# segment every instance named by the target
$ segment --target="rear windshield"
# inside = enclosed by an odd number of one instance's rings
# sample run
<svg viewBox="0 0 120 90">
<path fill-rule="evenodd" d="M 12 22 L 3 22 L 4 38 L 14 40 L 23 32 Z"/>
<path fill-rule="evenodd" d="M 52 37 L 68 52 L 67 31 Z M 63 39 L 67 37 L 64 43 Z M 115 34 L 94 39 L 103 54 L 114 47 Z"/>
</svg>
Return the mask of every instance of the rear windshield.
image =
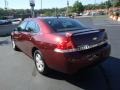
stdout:
<svg viewBox="0 0 120 90">
<path fill-rule="evenodd" d="M 67 18 L 53 18 L 51 19 L 45 19 L 45 21 L 48 25 L 49 23 L 49 26 L 53 28 L 53 30 L 55 30 L 57 32 L 61 32 L 72 31 L 85 29 L 85 27 L 78 21 L 73 19 Z"/>
</svg>

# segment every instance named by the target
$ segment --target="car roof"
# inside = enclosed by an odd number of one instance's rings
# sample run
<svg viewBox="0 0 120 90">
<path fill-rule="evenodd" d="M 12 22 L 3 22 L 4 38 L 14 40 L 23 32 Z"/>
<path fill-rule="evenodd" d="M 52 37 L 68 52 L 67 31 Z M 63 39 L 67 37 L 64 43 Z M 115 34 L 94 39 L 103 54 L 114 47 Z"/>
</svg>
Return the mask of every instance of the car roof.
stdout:
<svg viewBox="0 0 120 90">
<path fill-rule="evenodd" d="M 69 18 L 67 17 L 36 17 L 39 19 L 53 19 L 64 18 Z"/>
<path fill-rule="evenodd" d="M 43 19 L 41 20 L 48 19 L 57 19 L 61 18 L 59 19 L 70 18 L 68 17 L 38 17 L 36 18 L 26 18 L 24 21 L 36 20 L 40 20 Z"/>
</svg>

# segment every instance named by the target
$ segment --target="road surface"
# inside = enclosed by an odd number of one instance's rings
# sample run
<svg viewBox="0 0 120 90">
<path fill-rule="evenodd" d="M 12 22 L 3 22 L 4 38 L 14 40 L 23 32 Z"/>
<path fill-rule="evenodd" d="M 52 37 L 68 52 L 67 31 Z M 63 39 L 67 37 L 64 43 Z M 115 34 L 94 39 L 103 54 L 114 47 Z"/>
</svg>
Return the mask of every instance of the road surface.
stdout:
<svg viewBox="0 0 120 90">
<path fill-rule="evenodd" d="M 55 72 L 50 73 L 48 76 L 45 76 L 41 75 L 36 71 L 34 63 L 30 58 L 23 53 L 14 51 L 11 46 L 10 37 L 1 37 L 0 40 L 0 90 L 120 90 L 120 25 L 116 24 L 116 23 L 111 25 L 111 24 L 106 25 L 107 23 L 102 21 L 100 21 L 104 23 L 100 24 L 96 24 L 98 25 L 95 27 L 106 28 L 112 46 L 112 50 L 110 58 L 103 63 L 97 66 L 80 72 L 76 75 L 71 76 L 65 75 L 61 73 Z M 100 23 L 99 20 L 94 20 L 94 22 L 96 22 Z M 9 29 L 11 28 L 9 27 L 8 27 Z"/>
</svg>

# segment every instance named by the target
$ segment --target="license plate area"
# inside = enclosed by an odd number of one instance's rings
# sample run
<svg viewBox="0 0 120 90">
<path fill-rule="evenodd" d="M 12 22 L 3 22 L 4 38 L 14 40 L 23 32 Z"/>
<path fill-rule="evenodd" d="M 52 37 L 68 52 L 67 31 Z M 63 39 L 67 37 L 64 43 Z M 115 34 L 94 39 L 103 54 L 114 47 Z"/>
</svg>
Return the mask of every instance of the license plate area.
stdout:
<svg viewBox="0 0 120 90">
<path fill-rule="evenodd" d="M 87 55 L 88 62 L 89 61 L 93 61 L 99 58 L 99 55 L 95 54 L 89 54 L 91 55 Z"/>
</svg>

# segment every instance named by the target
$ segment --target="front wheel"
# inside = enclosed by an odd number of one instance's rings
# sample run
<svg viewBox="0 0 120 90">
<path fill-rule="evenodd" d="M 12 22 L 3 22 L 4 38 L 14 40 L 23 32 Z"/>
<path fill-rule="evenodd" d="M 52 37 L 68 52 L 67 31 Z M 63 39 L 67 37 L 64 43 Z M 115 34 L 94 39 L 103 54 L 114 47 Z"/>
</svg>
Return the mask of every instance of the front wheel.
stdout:
<svg viewBox="0 0 120 90">
<path fill-rule="evenodd" d="M 34 53 L 34 58 L 36 67 L 39 73 L 44 74 L 44 75 L 48 73 L 49 69 L 45 62 L 44 61 L 44 60 L 39 50 L 36 50 Z"/>
</svg>

